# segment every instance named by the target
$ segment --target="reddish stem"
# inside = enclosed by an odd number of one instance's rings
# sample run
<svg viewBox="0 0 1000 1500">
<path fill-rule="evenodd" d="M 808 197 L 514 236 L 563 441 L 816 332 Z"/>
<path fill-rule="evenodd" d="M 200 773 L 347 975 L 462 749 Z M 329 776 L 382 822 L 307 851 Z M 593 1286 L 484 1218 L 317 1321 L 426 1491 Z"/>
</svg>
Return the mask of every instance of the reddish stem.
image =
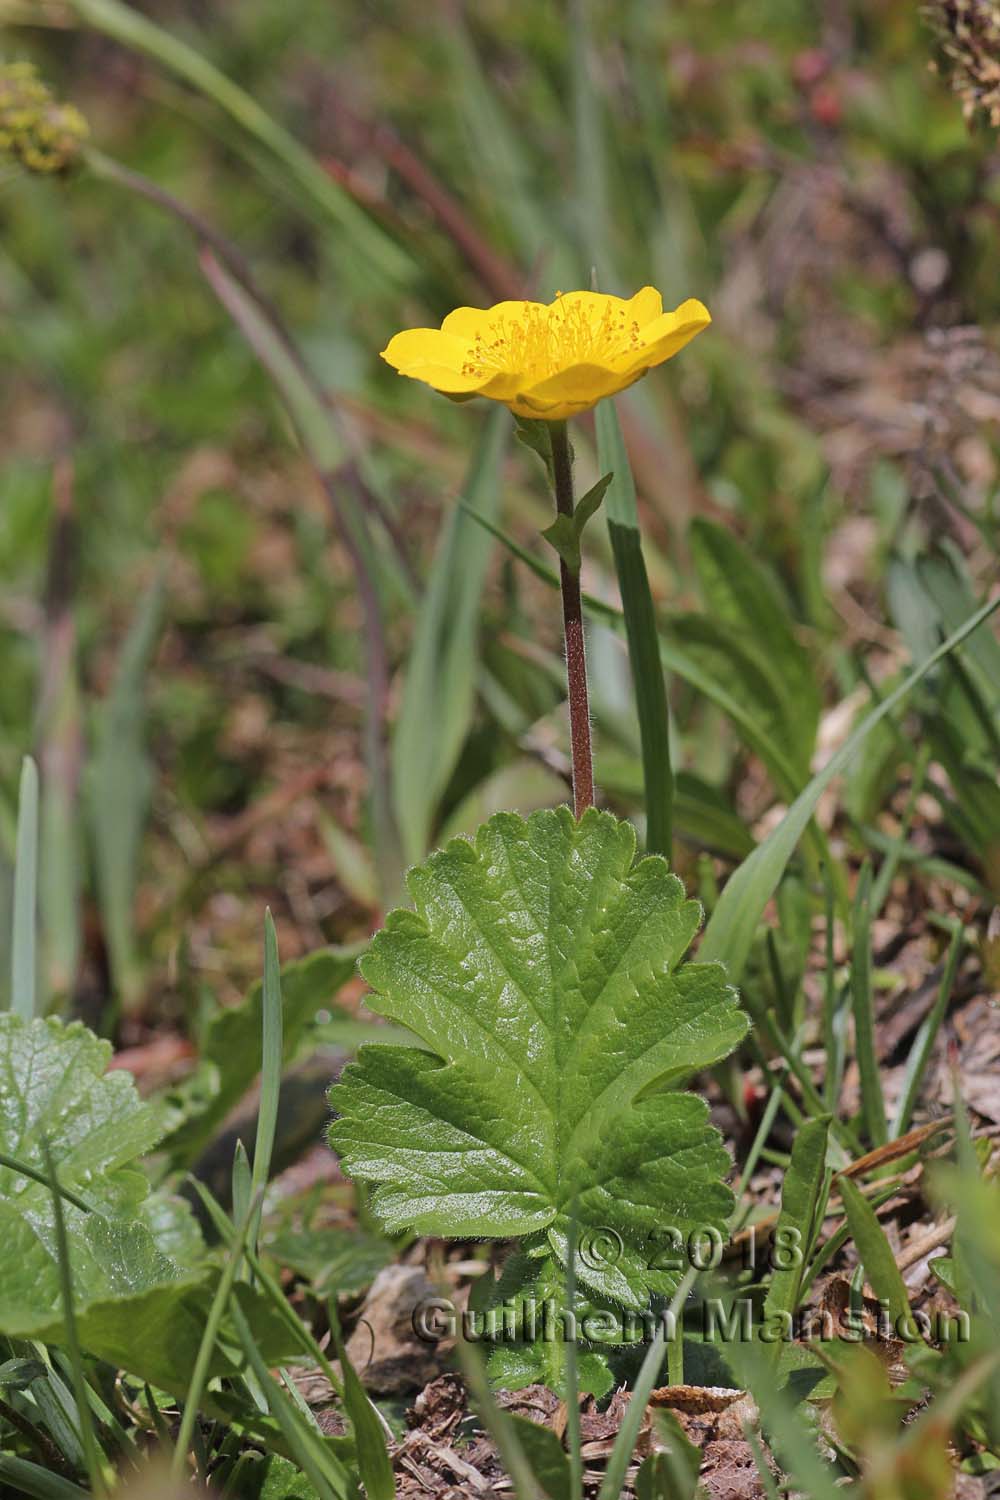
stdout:
<svg viewBox="0 0 1000 1500">
<path fill-rule="evenodd" d="M 575 816 L 579 819 L 587 808 L 594 805 L 594 786 L 586 656 L 580 577 L 561 559 L 560 564 L 571 737 L 572 771 Z M 550 422 L 555 499 L 558 513 L 571 518 L 574 512 L 571 456 L 565 421 Z"/>
</svg>

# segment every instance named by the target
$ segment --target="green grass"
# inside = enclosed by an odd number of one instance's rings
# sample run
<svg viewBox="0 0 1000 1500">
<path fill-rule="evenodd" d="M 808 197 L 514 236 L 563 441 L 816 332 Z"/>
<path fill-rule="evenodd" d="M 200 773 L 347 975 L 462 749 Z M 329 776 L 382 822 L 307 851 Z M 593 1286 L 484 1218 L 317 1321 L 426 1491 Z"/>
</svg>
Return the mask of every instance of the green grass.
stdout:
<svg viewBox="0 0 1000 1500">
<path fill-rule="evenodd" d="M 995 131 L 966 125 L 918 11 L 878 21 L 850 4 L 833 31 L 782 0 L 689 12 L 639 4 L 459 5 L 438 16 L 402 0 L 382 12 L 309 0 L 244 0 L 223 20 L 208 7 L 78 0 L 41 8 L 0 0 L 5 58 L 25 57 L 91 120 L 91 143 L 75 171 L 46 179 L 0 164 L 0 410 L 0 933 L 0 1005 L 22 1017 L 80 1018 L 145 1067 L 165 1133 L 141 1164 L 159 1205 L 192 1173 L 208 1244 L 180 1213 L 163 1244 L 200 1277 L 193 1356 L 172 1390 L 93 1353 L 86 1278 L 66 1257 L 94 1206 L 20 1137 L 0 1151 L 0 1199 L 52 1184 L 61 1344 L 0 1335 L 0 1478 L 12 1493 L 59 1498 L 133 1478 L 145 1436 L 224 1492 L 307 1481 L 319 1495 L 392 1494 L 385 1425 L 347 1365 L 330 1365 L 358 1304 L 270 1255 L 269 1245 L 337 1229 L 391 1256 L 361 1188 L 320 1183 L 286 1199 L 269 1186 L 321 1139 L 332 1056 L 374 1033 L 341 953 L 298 967 L 316 949 L 364 943 L 438 841 L 504 807 L 528 812 L 568 797 L 569 749 L 556 575 L 538 534 L 552 521 L 545 479 L 503 412 L 450 402 L 394 375 L 377 355 L 398 328 L 436 323 L 454 306 L 586 286 L 704 298 L 716 322 L 681 358 L 572 426 L 578 492 L 615 475 L 582 540 L 596 777 L 602 798 L 707 904 L 698 958 L 724 963 L 756 1025 L 733 1065 L 705 1083 L 726 1127 L 739 1189 L 734 1231 L 777 1209 L 806 1245 L 795 1271 L 754 1270 L 757 1309 L 812 1306 L 820 1271 L 866 1278 L 901 1313 L 907 1300 L 890 1231 L 895 1178 L 947 1144 L 894 1145 L 938 1110 L 942 1059 L 962 1053 L 953 1013 L 990 988 L 988 914 L 1000 899 L 1000 668 L 995 595 L 1000 454 L 986 412 L 997 374 Z M 910 1379 L 936 1399 L 965 1460 L 994 1461 L 995 1328 L 994 1169 L 960 1133 L 951 1278 L 977 1321 L 971 1347 L 915 1354 Z M 880 1457 L 841 1436 L 832 1467 L 806 1436 L 794 1378 L 776 1350 L 735 1352 L 729 1373 L 758 1394 L 764 1444 L 814 1500 L 871 1464 L 939 1454 L 919 1422 L 893 1433 Z M 574 1404 L 560 1451 L 495 1408 L 477 1365 L 466 1376 L 519 1493 L 581 1493 L 581 1438 Z M 608 1463 L 600 1500 L 620 1493 L 647 1389 L 698 1369 L 689 1337 L 619 1367 L 636 1398 Z M 325 1372 L 349 1436 L 327 1439 L 288 1383 L 301 1360 Z M 912 978 L 895 959 L 904 940 L 927 1001 L 903 1048 L 880 1049 L 880 1027 Z M 729 1264 L 699 1278 L 695 1296 L 746 1290 Z M 833 1177 L 874 1146 L 889 1154 L 855 1178 Z M 642 1480 L 685 1493 L 681 1461 Z M 133 1164 L 117 1184 L 122 1216 L 138 1198 Z M 263 972 L 262 994 L 220 1026 Z"/>
</svg>

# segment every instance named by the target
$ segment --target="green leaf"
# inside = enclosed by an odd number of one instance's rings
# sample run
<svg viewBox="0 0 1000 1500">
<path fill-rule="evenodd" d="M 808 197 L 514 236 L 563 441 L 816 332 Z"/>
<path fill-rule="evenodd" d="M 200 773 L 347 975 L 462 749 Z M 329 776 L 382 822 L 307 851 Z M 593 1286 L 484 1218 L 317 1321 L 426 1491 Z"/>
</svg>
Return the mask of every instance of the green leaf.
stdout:
<svg viewBox="0 0 1000 1500">
<path fill-rule="evenodd" d="M 468 732 L 475 694 L 483 584 L 492 551 L 491 539 L 460 506 L 453 506 L 445 524 L 417 620 L 393 742 L 392 782 L 395 813 L 407 861 L 414 862 L 425 856 L 441 800 Z M 506 412 L 500 408 L 486 424 L 464 492 L 476 509 L 493 518 L 500 505 L 500 473 L 508 430 Z"/>
<path fill-rule="evenodd" d="M 872 871 L 870 863 L 866 861 L 861 870 L 854 902 L 852 943 L 851 989 L 855 1029 L 855 1041 L 862 1102 L 862 1111 L 871 1146 L 884 1145 L 888 1139 L 887 1121 L 876 1048 L 874 1002 L 872 989 L 871 904 Z"/>
<path fill-rule="evenodd" d="M 241 1005 L 218 1009 L 209 1024 L 201 1046 L 201 1067 L 181 1092 L 181 1103 L 191 1115 L 171 1136 L 168 1143 L 175 1160 L 185 1163 L 192 1161 L 260 1074 L 264 1010 L 263 984 L 256 982 Z M 286 1067 L 297 1057 L 320 1010 L 355 972 L 358 950 L 329 948 L 287 965 L 279 972 L 282 1003 L 282 1060 Z"/>
<path fill-rule="evenodd" d="M 331 1333 L 342 1373 L 344 1403 L 354 1431 L 359 1472 L 368 1500 L 394 1500 L 395 1483 L 384 1430 L 374 1409 L 347 1354 L 341 1332 L 335 1304 L 330 1304 Z"/>
<path fill-rule="evenodd" d="M 890 1316 L 898 1329 L 911 1321 L 909 1296 L 890 1244 L 874 1210 L 849 1178 L 839 1177 L 836 1184 L 841 1196 L 847 1221 L 859 1255 L 864 1264 L 866 1275 L 877 1296 L 888 1303 Z"/>
<path fill-rule="evenodd" d="M 276 1132 L 284 1055 L 283 1038 L 283 1012 L 279 957 L 276 932 L 269 907 L 265 912 L 264 933 L 264 972 L 261 994 L 262 1027 L 261 1042 L 261 1084 L 253 1162 L 248 1191 L 248 1198 L 259 1199 L 269 1179 Z M 260 1200 L 251 1227 L 248 1243 L 250 1250 L 256 1250 L 262 1207 Z"/>
<path fill-rule="evenodd" d="M 501 1344 L 494 1348 L 489 1358 L 488 1371 L 492 1384 L 499 1389 L 518 1390 L 537 1384 L 558 1384 L 562 1377 L 562 1362 L 558 1354 L 553 1357 L 551 1345 L 548 1349 L 540 1341 L 533 1344 L 515 1343 Z M 577 1354 L 577 1388 L 580 1395 L 589 1395 L 600 1401 L 614 1388 L 615 1381 L 603 1356 L 595 1353 Z"/>
<path fill-rule="evenodd" d="M 541 534 L 557 552 L 571 573 L 578 575 L 581 569 L 582 559 L 581 553 L 583 532 L 588 522 L 597 511 L 614 476 L 608 472 L 577 502 L 572 516 L 560 514 Z"/>
<path fill-rule="evenodd" d="M 517 1440 L 538 1485 L 549 1500 L 572 1500 L 571 1475 L 569 1461 L 560 1441 L 552 1429 L 523 1417 L 512 1415 L 511 1420 Z"/>
<path fill-rule="evenodd" d="M 127 1007 L 136 1000 L 140 979 L 135 950 L 133 908 L 141 840 L 149 806 L 152 779 L 145 742 L 145 677 L 159 632 L 164 600 L 164 575 L 161 571 L 144 597 L 123 645 L 111 694 L 101 712 L 89 786 L 98 891 L 117 996 Z"/>
<path fill-rule="evenodd" d="M 715 621 L 731 626 L 748 642 L 774 687 L 779 702 L 785 731 L 783 741 L 793 753 L 796 766 L 807 775 L 822 705 L 814 661 L 796 637 L 773 580 L 769 578 L 743 546 L 725 528 L 700 517 L 690 527 L 689 542 L 705 601 Z"/>
<path fill-rule="evenodd" d="M 256 167 L 261 151 L 279 182 L 293 186 L 351 247 L 354 258 L 391 284 L 409 280 L 415 266 L 409 251 L 397 244 L 351 195 L 297 139 L 266 111 L 256 96 L 222 73 L 209 58 L 209 47 L 190 45 L 121 0 L 71 0 L 74 11 L 85 23 L 150 58 L 216 105 L 247 138 L 247 149 Z"/>
<path fill-rule="evenodd" d="M 38 773 L 34 760 L 25 756 L 22 765 L 19 793 L 13 917 L 11 985 L 12 1007 L 16 1014 L 30 1020 L 35 1012 L 38 827 Z"/>
<path fill-rule="evenodd" d="M 668 1410 L 656 1410 L 654 1416 L 658 1440 L 669 1444 L 666 1451 L 653 1453 L 641 1464 L 636 1479 L 636 1500 L 693 1500 L 697 1489 L 701 1466 L 701 1450 L 687 1438 L 677 1418 Z"/>
<path fill-rule="evenodd" d="M 392 1262 L 396 1253 L 392 1242 L 373 1235 L 345 1228 L 330 1227 L 321 1229 L 284 1231 L 268 1239 L 263 1248 L 281 1267 L 290 1269 L 307 1280 L 316 1296 L 354 1296 L 367 1288 L 381 1269 Z"/>
<path fill-rule="evenodd" d="M 515 416 L 515 436 L 521 444 L 537 454 L 545 468 L 550 487 L 554 488 L 554 472 L 550 426 L 547 422 Z"/>
<path fill-rule="evenodd" d="M 873 710 L 796 799 L 774 832 L 748 857 L 729 880 L 708 923 L 700 950 L 702 958 L 725 959 L 731 976 L 738 980 L 750 951 L 757 925 L 827 786 L 841 772 L 870 733 L 936 665 L 968 638 L 1000 605 L 1000 599 L 992 600 L 977 611 Z"/>
<path fill-rule="evenodd" d="M 607 518 L 622 603 L 641 742 L 647 826 L 646 843 L 648 852 L 671 857 L 675 787 L 671 760 L 669 710 L 652 597 L 643 555 L 634 482 L 614 403 L 605 399 L 596 407 L 595 425 L 600 466 L 613 472 L 607 499 Z"/>
<path fill-rule="evenodd" d="M 0 1453 L 0 1479 L 12 1485 L 13 1493 L 33 1497 L 37 1500 L 88 1500 L 89 1492 L 43 1467 L 7 1454 Z"/>
<path fill-rule="evenodd" d="M 256 1492 L 256 1500 L 317 1500 L 318 1493 L 312 1484 L 294 1463 L 279 1455 L 272 1455 L 254 1466 L 262 1470 L 260 1487 Z M 241 1489 L 241 1494 L 247 1494 L 247 1500 L 252 1500 L 252 1491 Z"/>
<path fill-rule="evenodd" d="M 577 1281 L 593 1296 L 633 1307 L 645 1306 L 650 1292 L 674 1290 L 681 1273 L 659 1267 L 646 1242 L 659 1229 L 723 1228 L 734 1199 L 722 1181 L 730 1162 L 700 1097 L 662 1090 L 732 1052 L 748 1027 L 720 967 L 681 962 L 697 929 L 701 911 L 659 856 L 634 861 L 635 832 L 609 815 L 590 809 L 579 822 L 563 807 L 523 818 L 499 813 L 479 830 L 474 843 L 458 839 L 409 875 L 409 890 L 418 910 L 393 912 L 362 964 L 375 1010 L 411 1028 L 430 1050 L 367 1045 L 330 1094 L 339 1118 L 329 1137 L 350 1175 L 376 1183 L 372 1206 L 390 1229 L 469 1238 L 532 1236 L 538 1279 L 561 1290 L 570 1207 L 578 1196 L 580 1246 Z M 608 1230 L 620 1240 L 620 1255 L 584 1255 L 589 1229 Z"/>
<path fill-rule="evenodd" d="M 801 1281 L 808 1257 L 826 1178 L 826 1157 L 829 1128 L 829 1117 L 807 1121 L 796 1134 L 790 1165 L 783 1182 L 780 1214 L 775 1233 L 775 1265 L 764 1306 L 764 1323 L 775 1327 L 783 1317 L 791 1318 L 798 1304 Z M 781 1340 L 776 1338 L 768 1347 L 776 1361 L 780 1355 Z"/>
<path fill-rule="evenodd" d="M 139 1099 L 131 1076 L 122 1071 L 105 1073 L 112 1049 L 77 1022 L 67 1026 L 53 1019 L 29 1022 L 9 1014 L 0 1018 L 0 1074 L 4 1106 L 0 1124 L 0 1153 L 22 1162 L 41 1177 L 46 1173 L 43 1144 L 47 1139 L 64 1198 L 63 1205 L 73 1278 L 73 1294 L 84 1340 L 88 1309 L 105 1302 L 142 1295 L 153 1288 L 191 1280 L 191 1223 L 165 1202 L 151 1210 L 146 1177 L 132 1163 L 157 1143 L 163 1130 L 159 1112 Z M 62 1310 L 51 1191 L 42 1183 L 7 1166 L 0 1168 L 0 1331 L 10 1336 L 34 1336 L 61 1326 Z M 186 1244 L 185 1263 L 173 1259 L 167 1250 Z"/>
</svg>

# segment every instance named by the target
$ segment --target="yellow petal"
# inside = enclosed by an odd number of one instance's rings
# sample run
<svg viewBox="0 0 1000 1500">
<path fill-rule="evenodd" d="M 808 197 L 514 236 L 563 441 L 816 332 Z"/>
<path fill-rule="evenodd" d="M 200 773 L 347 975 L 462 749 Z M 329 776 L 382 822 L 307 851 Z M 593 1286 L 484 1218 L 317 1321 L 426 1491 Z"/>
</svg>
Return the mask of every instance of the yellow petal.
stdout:
<svg viewBox="0 0 1000 1500">
<path fill-rule="evenodd" d="M 626 304 L 623 299 L 608 294 L 584 290 L 579 290 L 559 294 L 549 305 L 550 312 L 561 309 L 565 311 L 583 309 L 595 322 L 599 322 L 609 308 L 624 308 Z"/>
<path fill-rule="evenodd" d="M 712 321 L 707 309 L 698 299 L 688 299 L 676 309 L 662 314 L 641 330 L 639 344 L 625 356 L 620 367 L 630 370 L 638 368 L 648 369 L 660 364 L 677 353 Z"/>
<path fill-rule="evenodd" d="M 413 329 L 396 334 L 380 356 L 401 374 L 422 381 L 445 393 L 473 392 L 486 383 L 484 375 L 464 373 L 463 367 L 467 360 L 468 346 L 466 341 L 435 329 Z"/>
<path fill-rule="evenodd" d="M 464 306 L 455 309 L 446 316 L 442 324 L 442 332 L 460 337 L 466 344 L 478 334 L 488 332 L 493 324 L 503 321 L 512 323 L 526 319 L 529 309 L 543 310 L 542 304 L 513 300 L 506 300 L 486 309 Z"/>
<path fill-rule="evenodd" d="M 626 304 L 626 311 L 629 322 L 637 322 L 641 333 L 648 324 L 661 315 L 663 310 L 661 294 L 653 287 L 648 285 L 639 290 Z"/>
<path fill-rule="evenodd" d="M 577 364 L 517 392 L 516 401 L 525 408 L 520 414 L 533 414 L 551 420 L 558 420 L 564 409 L 571 412 L 587 410 L 604 397 L 615 393 L 630 381 L 617 371 L 604 366 L 592 364 Z"/>
</svg>

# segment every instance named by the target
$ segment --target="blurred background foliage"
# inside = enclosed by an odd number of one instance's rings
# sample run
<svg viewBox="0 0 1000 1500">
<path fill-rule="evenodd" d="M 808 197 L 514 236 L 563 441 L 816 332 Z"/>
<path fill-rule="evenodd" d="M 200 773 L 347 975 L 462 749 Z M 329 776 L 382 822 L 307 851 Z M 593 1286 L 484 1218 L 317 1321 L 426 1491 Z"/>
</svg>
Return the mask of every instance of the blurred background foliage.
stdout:
<svg viewBox="0 0 1000 1500">
<path fill-rule="evenodd" d="M 343 451 L 333 479 L 361 507 L 385 626 L 399 850 L 378 866 L 364 728 L 373 646 L 356 564 L 273 384 L 202 274 L 192 234 L 174 217 L 86 165 L 49 179 L 5 167 L 0 186 L 0 386 L 5 438 L 0 484 L 0 865 L 12 865 L 20 757 L 34 749 L 42 768 L 47 991 L 93 1023 L 123 1002 L 132 1016 L 124 1036 L 240 993 L 256 970 L 261 907 L 273 904 L 285 957 L 369 933 L 406 857 L 495 809 L 562 801 L 567 770 L 556 607 L 545 586 L 456 506 L 460 493 L 533 552 L 548 502 L 529 455 L 502 451 L 485 411 L 451 404 L 395 376 L 377 356 L 397 328 L 435 322 L 454 305 L 590 284 L 626 294 L 649 280 L 670 304 L 698 295 L 714 312 L 712 332 L 620 403 L 663 635 L 686 654 L 670 683 L 679 770 L 676 863 L 704 898 L 807 777 L 816 747 L 837 744 L 874 683 L 889 684 L 970 612 L 996 573 L 1000 160 L 987 122 L 968 119 L 934 60 L 941 46 L 919 7 L 895 5 L 625 2 L 331 5 L 322 0 L 148 0 L 135 8 L 215 65 L 310 151 L 332 193 L 306 192 L 283 158 L 160 59 L 114 40 L 99 23 L 103 2 L 0 3 L 4 59 L 25 58 L 89 120 L 92 146 L 163 188 L 238 246 L 327 397 Z M 835 850 L 859 855 L 898 830 L 925 728 L 935 753 L 933 831 L 910 852 L 932 906 L 941 869 L 977 902 L 1000 886 L 995 638 L 981 631 L 978 664 L 937 674 L 910 724 L 885 729 L 846 787 Z M 610 806 L 639 818 L 643 780 L 626 658 L 619 637 L 595 623 L 591 639 L 598 781 Z M 781 939 L 791 975 L 804 952 L 801 868 L 783 886 Z M 587 588 L 614 604 L 614 570 L 603 524 L 588 530 Z M 582 423 L 577 441 L 580 480 L 597 477 L 591 435 Z M 735 537 L 734 552 L 712 562 L 713 525 Z M 405 686 L 418 660 L 437 697 Z"/>
</svg>

